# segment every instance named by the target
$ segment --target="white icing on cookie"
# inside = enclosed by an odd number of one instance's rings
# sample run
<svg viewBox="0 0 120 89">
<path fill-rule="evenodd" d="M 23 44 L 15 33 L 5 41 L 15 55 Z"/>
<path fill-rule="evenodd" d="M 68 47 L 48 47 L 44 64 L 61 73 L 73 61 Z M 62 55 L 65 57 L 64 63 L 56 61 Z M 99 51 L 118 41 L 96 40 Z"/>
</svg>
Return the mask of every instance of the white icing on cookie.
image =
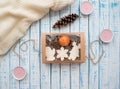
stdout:
<svg viewBox="0 0 120 89">
<path fill-rule="evenodd" d="M 68 53 L 67 55 L 68 50 L 63 48 L 62 46 L 59 51 L 58 49 L 57 52 L 57 58 L 60 58 L 62 62 L 66 57 L 67 59 L 68 55 Z"/>
<path fill-rule="evenodd" d="M 80 44 L 76 45 L 78 44 L 75 42 L 73 42 L 72 45 L 73 46 L 70 52 L 69 51 L 70 55 L 68 58 L 70 60 L 75 60 L 78 56 L 79 58 L 80 53 L 79 55 Z"/>
<path fill-rule="evenodd" d="M 48 61 L 54 61 L 55 59 L 55 49 L 53 48 L 52 50 L 50 47 L 46 47 L 46 56 Z"/>
</svg>

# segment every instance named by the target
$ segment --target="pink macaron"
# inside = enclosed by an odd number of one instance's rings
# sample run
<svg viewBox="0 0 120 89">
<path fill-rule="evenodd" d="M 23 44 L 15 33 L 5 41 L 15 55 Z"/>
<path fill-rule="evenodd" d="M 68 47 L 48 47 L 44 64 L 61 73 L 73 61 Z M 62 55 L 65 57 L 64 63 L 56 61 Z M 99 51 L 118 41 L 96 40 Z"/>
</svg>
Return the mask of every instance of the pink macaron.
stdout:
<svg viewBox="0 0 120 89">
<path fill-rule="evenodd" d="M 113 32 L 112 31 L 108 29 L 105 29 L 101 32 L 100 37 L 101 41 L 105 42 L 103 43 L 108 43 L 112 41 L 113 37 Z"/>
<path fill-rule="evenodd" d="M 93 6 L 89 1 L 85 1 L 81 3 L 83 4 L 80 5 L 80 10 L 83 15 L 88 15 L 92 13 L 93 11 Z"/>
<path fill-rule="evenodd" d="M 21 80 L 25 78 L 26 74 L 26 72 L 24 68 L 22 67 L 16 67 L 13 71 L 13 77 L 17 80 Z"/>
</svg>

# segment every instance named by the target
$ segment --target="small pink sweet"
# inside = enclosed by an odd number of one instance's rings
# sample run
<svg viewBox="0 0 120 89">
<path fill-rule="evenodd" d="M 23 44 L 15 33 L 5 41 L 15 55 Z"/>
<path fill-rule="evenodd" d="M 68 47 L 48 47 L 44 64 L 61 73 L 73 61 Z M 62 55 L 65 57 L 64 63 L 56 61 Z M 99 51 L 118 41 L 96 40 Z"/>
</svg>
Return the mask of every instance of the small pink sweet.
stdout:
<svg viewBox="0 0 120 89">
<path fill-rule="evenodd" d="M 26 72 L 24 68 L 20 67 L 16 67 L 13 71 L 13 77 L 17 80 L 21 80 L 25 78 L 26 74 Z"/>
<path fill-rule="evenodd" d="M 108 43 L 112 41 L 113 35 L 112 31 L 107 29 L 105 29 L 101 32 L 100 37 L 100 38 L 103 42 Z"/>
<path fill-rule="evenodd" d="M 83 15 L 88 15 L 92 13 L 93 12 L 93 8 L 92 4 L 88 1 L 84 1 L 80 6 L 80 10 Z"/>
</svg>

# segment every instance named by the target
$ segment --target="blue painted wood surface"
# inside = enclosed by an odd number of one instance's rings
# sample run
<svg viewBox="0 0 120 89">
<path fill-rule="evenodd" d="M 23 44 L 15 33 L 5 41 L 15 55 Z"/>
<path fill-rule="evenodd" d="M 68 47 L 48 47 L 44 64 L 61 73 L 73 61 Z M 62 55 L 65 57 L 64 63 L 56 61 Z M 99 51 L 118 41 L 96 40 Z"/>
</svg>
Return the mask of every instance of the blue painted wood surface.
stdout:
<svg viewBox="0 0 120 89">
<path fill-rule="evenodd" d="M 85 0 L 75 0 L 74 4 L 58 12 L 55 12 L 51 11 L 42 19 L 37 22 L 36 22 L 30 27 L 28 32 L 25 37 L 22 38 L 19 42 L 16 48 L 16 51 L 21 55 L 23 60 L 19 60 L 19 58 L 14 54 L 12 50 L 3 58 L 0 67 L 0 89 L 120 89 L 120 0 L 88 0 L 93 4 L 94 8 L 94 11 L 89 17 L 77 19 L 74 23 L 64 28 L 55 30 L 51 26 L 61 17 L 65 15 L 67 15 L 71 13 L 76 13 L 80 15 L 81 15 L 80 10 L 80 5 L 83 1 L 87 1 Z M 86 60 L 86 62 L 81 64 L 76 63 L 68 64 L 43 64 L 42 62 L 41 41 L 41 37 L 42 33 L 47 32 L 51 33 L 52 32 L 85 32 L 86 40 L 86 56 L 88 56 L 89 49 L 90 43 L 94 40 L 99 39 L 99 35 L 101 31 L 106 28 L 110 29 L 113 31 L 114 35 L 113 40 L 110 44 L 104 44 L 105 54 L 103 58 L 98 65 L 93 65 L 90 60 Z M 21 66 L 25 68 L 27 72 L 27 75 L 25 79 L 21 81 L 18 81 L 13 78 L 12 73 L 13 69 L 18 66 Z M 36 40 L 36 46 L 39 51 L 40 52 L 36 52 L 33 48 L 33 43 L 31 42 L 27 43 L 29 50 L 28 48 L 27 52 L 23 52 L 19 49 L 19 45 L 24 41 L 22 40 L 29 40 L 27 39 L 32 39 Z M 97 57 L 100 55 L 101 51 L 100 47 L 96 44 L 94 47 Z"/>
</svg>

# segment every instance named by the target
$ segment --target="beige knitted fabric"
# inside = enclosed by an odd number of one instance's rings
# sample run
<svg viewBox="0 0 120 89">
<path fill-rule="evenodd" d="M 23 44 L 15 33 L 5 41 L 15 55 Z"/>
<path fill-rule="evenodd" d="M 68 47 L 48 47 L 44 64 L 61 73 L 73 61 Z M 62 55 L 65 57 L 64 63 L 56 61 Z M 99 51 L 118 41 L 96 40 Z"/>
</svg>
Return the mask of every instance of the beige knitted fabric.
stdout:
<svg viewBox="0 0 120 89">
<path fill-rule="evenodd" d="M 1 63 L 2 56 L 0 56 L 0 61 Z"/>
<path fill-rule="evenodd" d="M 63 7 L 72 3 L 74 1 L 72 0 L 1 0 L 0 3 L 0 55 L 2 55 L 6 54 L 11 47 L 22 37 L 24 36 L 27 31 L 27 30 L 32 23 L 38 20 L 44 16 L 44 15 L 48 13 L 50 9 L 55 10 L 59 10 L 63 8 Z"/>
</svg>

